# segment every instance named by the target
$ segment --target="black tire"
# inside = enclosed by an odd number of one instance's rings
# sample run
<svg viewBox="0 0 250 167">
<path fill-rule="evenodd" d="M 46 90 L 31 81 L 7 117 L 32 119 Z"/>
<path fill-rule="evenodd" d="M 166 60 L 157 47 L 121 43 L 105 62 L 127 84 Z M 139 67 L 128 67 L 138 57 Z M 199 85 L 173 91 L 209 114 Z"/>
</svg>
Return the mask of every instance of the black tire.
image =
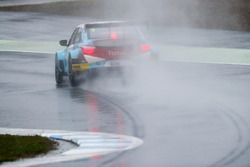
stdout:
<svg viewBox="0 0 250 167">
<path fill-rule="evenodd" d="M 71 86 L 74 87 L 78 85 L 78 83 L 76 79 L 76 75 L 72 70 L 72 60 L 70 56 L 69 55 L 68 64 L 69 68 L 68 66 L 69 70 L 69 81 Z"/>
<path fill-rule="evenodd" d="M 70 85 L 73 87 L 79 86 L 78 85 L 78 83 L 76 79 L 75 74 L 72 74 L 70 75 L 69 76 Z"/>
<path fill-rule="evenodd" d="M 59 66 L 59 62 L 57 58 L 57 56 L 55 56 L 55 80 L 57 85 L 59 85 L 63 83 L 63 72 L 61 72 Z"/>
</svg>

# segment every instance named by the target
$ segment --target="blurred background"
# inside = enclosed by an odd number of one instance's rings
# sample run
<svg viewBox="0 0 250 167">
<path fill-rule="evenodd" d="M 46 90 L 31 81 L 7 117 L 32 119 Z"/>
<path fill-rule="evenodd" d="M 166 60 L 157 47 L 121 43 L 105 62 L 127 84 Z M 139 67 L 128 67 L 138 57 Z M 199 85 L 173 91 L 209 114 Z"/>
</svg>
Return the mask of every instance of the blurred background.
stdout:
<svg viewBox="0 0 250 167">
<path fill-rule="evenodd" d="M 80 16 L 101 19 L 117 19 L 124 18 L 132 20 L 140 20 L 155 24 L 167 26 L 190 27 L 216 29 L 223 29 L 247 31 L 250 31 L 250 4 L 249 0 L 156 0 L 83 0 L 68 0 L 64 1 L 52 0 L 48 1 L 44 0 L 36 1 L 29 5 L 25 5 L 19 2 L 23 0 L 15 1 L 17 0 L 0 0 L 1 10 L 4 11 L 22 11 L 47 12 L 57 14 Z M 19 3 L 16 6 L 10 5 L 10 2 Z M 54 3 L 47 3 L 52 1 Z M 26 0 L 25 3 L 29 2 Z"/>
</svg>

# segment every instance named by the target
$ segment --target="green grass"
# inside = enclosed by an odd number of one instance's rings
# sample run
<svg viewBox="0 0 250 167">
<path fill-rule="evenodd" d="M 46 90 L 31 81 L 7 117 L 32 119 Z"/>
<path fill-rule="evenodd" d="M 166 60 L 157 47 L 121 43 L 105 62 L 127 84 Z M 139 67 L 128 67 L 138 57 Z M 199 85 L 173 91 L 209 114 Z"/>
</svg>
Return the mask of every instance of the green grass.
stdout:
<svg viewBox="0 0 250 167">
<path fill-rule="evenodd" d="M 246 65 L 250 65 L 250 50 L 248 49 L 244 49 L 224 48 L 216 48 L 196 47 L 175 46 L 161 45 L 158 48 L 159 51 L 161 56 L 161 59 L 167 61 L 177 61 L 186 62 L 201 63 L 205 63 L 226 64 L 235 64 Z"/>
<path fill-rule="evenodd" d="M 199 47 L 192 47 L 178 46 L 164 45 L 158 44 L 156 49 L 160 54 L 160 59 L 164 61 L 179 61 L 183 62 L 204 63 L 227 64 L 250 65 L 250 49 L 223 48 Z M 0 40 L 0 51 L 7 51 L 34 52 L 49 53 L 53 55 L 58 50 L 64 49 L 60 46 L 59 46 L 58 42 L 54 42 L 50 41 L 51 42 L 39 41 L 20 41 L 4 40 Z"/>
<path fill-rule="evenodd" d="M 47 153 L 57 147 L 57 143 L 48 139 L 48 138 L 43 137 L 39 136 L 24 136 L 4 135 L 0 135 L 0 164 L 7 161 L 13 161 L 24 158 L 30 158 L 38 155 Z"/>
<path fill-rule="evenodd" d="M 0 40 L 0 51 L 4 51 L 8 50 L 13 51 L 22 51 L 35 52 L 50 53 L 54 54 L 57 50 L 60 50 L 64 48 L 65 47 L 61 47 L 58 42 L 54 42 L 36 41 L 20 41 L 4 40 Z"/>
</svg>

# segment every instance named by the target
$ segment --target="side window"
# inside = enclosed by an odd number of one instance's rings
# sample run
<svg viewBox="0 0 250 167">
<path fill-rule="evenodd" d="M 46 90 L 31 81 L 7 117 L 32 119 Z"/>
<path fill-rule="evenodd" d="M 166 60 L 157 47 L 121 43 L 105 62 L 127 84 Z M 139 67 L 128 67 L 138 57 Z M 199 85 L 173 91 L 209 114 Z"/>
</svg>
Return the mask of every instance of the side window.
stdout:
<svg viewBox="0 0 250 167">
<path fill-rule="evenodd" d="M 71 36 L 70 40 L 69 41 L 69 45 L 70 45 L 74 44 L 75 38 L 79 29 L 78 27 L 77 29 L 75 29 Z"/>
<path fill-rule="evenodd" d="M 88 40 L 88 38 L 87 33 L 85 29 L 82 29 L 82 41 L 84 42 Z"/>
<path fill-rule="evenodd" d="M 79 28 L 75 36 L 74 41 L 73 43 L 77 43 L 81 42 L 82 38 L 82 32 L 80 28 Z"/>
</svg>

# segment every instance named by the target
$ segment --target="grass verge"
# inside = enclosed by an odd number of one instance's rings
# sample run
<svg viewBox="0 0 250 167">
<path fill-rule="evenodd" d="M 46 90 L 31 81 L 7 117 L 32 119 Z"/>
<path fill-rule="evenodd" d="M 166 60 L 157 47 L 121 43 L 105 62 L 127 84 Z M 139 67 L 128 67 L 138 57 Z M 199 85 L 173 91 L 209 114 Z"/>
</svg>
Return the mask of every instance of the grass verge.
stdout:
<svg viewBox="0 0 250 167">
<path fill-rule="evenodd" d="M 11 161 L 13 161 L 24 158 L 30 158 L 38 155 L 47 153 L 52 150 L 56 149 L 57 145 L 57 143 L 48 139 L 48 138 L 43 137 L 39 136 L 25 136 L 5 135 L 0 135 L 0 164 L 4 162 Z"/>
<path fill-rule="evenodd" d="M 226 64 L 250 65 L 250 49 L 223 48 L 201 47 L 176 46 L 175 46 L 158 44 L 156 48 L 160 55 L 160 59 L 164 61 L 174 61 L 198 63 Z M 56 42 L 26 41 L 0 40 L 0 51 L 28 52 L 35 53 L 46 53 L 54 55 L 57 50 L 65 49 Z"/>
</svg>

